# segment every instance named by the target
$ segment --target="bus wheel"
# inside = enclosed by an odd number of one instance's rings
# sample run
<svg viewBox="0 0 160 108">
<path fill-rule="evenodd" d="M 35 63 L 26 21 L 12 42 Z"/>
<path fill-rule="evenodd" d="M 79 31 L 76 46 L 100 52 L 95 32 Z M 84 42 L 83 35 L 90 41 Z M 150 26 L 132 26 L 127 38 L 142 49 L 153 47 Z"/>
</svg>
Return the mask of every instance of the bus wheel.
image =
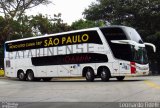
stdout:
<svg viewBox="0 0 160 108">
<path fill-rule="evenodd" d="M 30 81 L 34 81 L 35 78 L 34 77 L 33 71 L 29 70 L 27 73 L 27 80 Z"/>
<path fill-rule="evenodd" d="M 109 81 L 110 77 L 110 71 L 108 69 L 104 68 L 102 68 L 100 74 L 101 80 L 104 81 Z"/>
<path fill-rule="evenodd" d="M 94 72 L 92 69 L 88 68 L 85 75 L 87 81 L 89 82 L 93 82 L 95 77 Z"/>
<path fill-rule="evenodd" d="M 26 76 L 24 72 L 23 71 L 19 71 L 18 74 L 18 76 L 17 76 L 20 81 L 25 81 L 26 80 Z"/>
<path fill-rule="evenodd" d="M 123 81 L 125 77 L 126 76 L 118 76 L 116 77 L 118 81 Z"/>
</svg>

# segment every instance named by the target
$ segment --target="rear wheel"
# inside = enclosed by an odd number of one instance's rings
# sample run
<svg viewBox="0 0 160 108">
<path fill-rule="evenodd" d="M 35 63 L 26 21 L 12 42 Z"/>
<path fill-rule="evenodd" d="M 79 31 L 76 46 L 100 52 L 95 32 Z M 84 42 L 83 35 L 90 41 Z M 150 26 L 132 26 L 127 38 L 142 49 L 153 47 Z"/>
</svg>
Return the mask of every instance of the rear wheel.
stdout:
<svg viewBox="0 0 160 108">
<path fill-rule="evenodd" d="M 25 81 L 26 80 L 26 76 L 24 72 L 23 71 L 19 71 L 17 76 L 20 81 Z"/>
<path fill-rule="evenodd" d="M 33 71 L 29 70 L 27 73 L 27 80 L 30 81 L 34 81 L 35 79 Z"/>
<path fill-rule="evenodd" d="M 118 76 L 116 77 L 118 81 L 123 81 L 125 77 L 126 76 Z"/>
<path fill-rule="evenodd" d="M 108 69 L 104 68 L 103 68 L 99 71 L 101 71 L 100 74 L 101 80 L 104 81 L 109 81 L 110 77 L 110 71 Z"/>
<path fill-rule="evenodd" d="M 95 77 L 94 72 L 92 69 L 88 68 L 86 71 L 86 72 L 85 76 L 87 81 L 89 82 L 93 82 Z"/>
</svg>

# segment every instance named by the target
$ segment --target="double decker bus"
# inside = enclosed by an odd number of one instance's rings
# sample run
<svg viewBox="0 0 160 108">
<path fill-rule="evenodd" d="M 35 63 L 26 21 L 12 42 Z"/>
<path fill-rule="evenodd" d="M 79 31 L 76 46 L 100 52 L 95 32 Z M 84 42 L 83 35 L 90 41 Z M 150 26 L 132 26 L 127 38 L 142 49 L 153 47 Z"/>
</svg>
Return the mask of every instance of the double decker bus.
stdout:
<svg viewBox="0 0 160 108">
<path fill-rule="evenodd" d="M 117 78 L 117 80 L 124 80 L 125 76 L 129 76 L 148 75 L 149 71 L 149 65 L 146 48 L 144 47 L 147 45 L 152 46 L 155 52 L 156 49 L 154 45 L 150 43 L 144 43 L 140 36 L 135 29 L 125 26 L 111 26 L 107 27 L 98 27 L 80 30 L 72 31 L 61 33 L 47 35 L 28 38 L 9 41 L 5 42 L 4 49 L 5 56 L 4 59 L 5 75 L 8 77 L 14 77 L 20 80 L 26 80 L 30 81 L 43 79 L 44 81 L 48 81 L 55 77 L 85 77 L 87 81 L 94 81 L 95 78 L 101 78 L 102 81 L 109 81 L 110 78 Z"/>
</svg>

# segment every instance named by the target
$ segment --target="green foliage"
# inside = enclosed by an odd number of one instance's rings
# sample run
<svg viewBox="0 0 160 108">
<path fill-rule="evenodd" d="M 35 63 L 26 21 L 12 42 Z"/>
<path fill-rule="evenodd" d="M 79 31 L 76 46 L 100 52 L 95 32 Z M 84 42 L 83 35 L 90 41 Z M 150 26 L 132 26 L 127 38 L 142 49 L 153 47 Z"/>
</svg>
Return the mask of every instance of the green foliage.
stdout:
<svg viewBox="0 0 160 108">
<path fill-rule="evenodd" d="M 52 28 L 52 32 L 50 33 L 56 33 L 63 32 L 71 30 L 71 28 L 68 24 L 67 26 L 67 23 L 63 23 L 63 20 L 61 18 L 61 13 L 57 14 L 58 15 L 54 14 L 54 18 L 52 20 L 53 22 L 51 30 Z"/>
<path fill-rule="evenodd" d="M 7 40 L 13 40 L 22 38 L 31 37 L 32 35 L 32 31 L 29 24 L 29 20 L 27 16 L 25 16 L 25 15 L 21 17 L 19 21 L 10 19 L 9 23 L 10 24 L 6 23 L 5 28 L 1 31 L 3 31 L 6 38 L 5 37 L 4 41 Z M 10 31 L 9 33 L 7 32 Z"/>
<path fill-rule="evenodd" d="M 25 12 L 25 10 L 32 8 L 41 4 L 46 4 L 44 5 L 51 3 L 51 1 L 49 0 L 1 0 L 0 3 L 0 13 L 3 13 L 5 17 L 6 21 L 8 19 L 14 19 L 16 18 L 18 21 L 20 17 L 21 18 Z"/>
<path fill-rule="evenodd" d="M 34 16 L 32 16 L 30 21 L 29 22 L 31 27 L 33 31 L 34 36 L 40 35 L 48 33 L 52 32 L 51 31 L 51 27 L 52 25 L 48 18 L 49 17 L 46 17 L 41 14 Z"/>
<path fill-rule="evenodd" d="M 96 27 L 100 27 L 105 25 L 105 22 L 103 21 L 97 21 L 85 20 L 81 19 L 72 23 L 71 28 L 74 30 L 82 29 Z"/>
<path fill-rule="evenodd" d="M 64 24 L 61 18 L 61 14 L 55 15 L 54 14 L 54 18 L 50 18 L 47 16 L 43 16 L 42 14 L 38 14 L 40 15 L 32 16 L 30 21 L 31 22 L 29 22 L 33 32 L 34 36 L 47 34 L 51 34 L 55 33 L 62 32 L 70 30 L 70 26 L 68 26 L 65 22 Z"/>
<path fill-rule="evenodd" d="M 0 49 L 0 68 L 1 68 L 5 65 L 3 64 L 4 62 L 3 61 L 4 55 L 3 51 L 4 53 L 3 48 L 3 46 L 1 46 Z"/>
<path fill-rule="evenodd" d="M 6 24 L 4 19 L 1 15 L 0 18 L 0 46 L 1 46 L 5 37 L 4 34 L 4 32 L 6 28 L 5 29 Z"/>
<path fill-rule="evenodd" d="M 1 44 L 5 42 L 3 41 L 10 40 L 20 38 L 26 37 L 27 35 L 27 37 L 31 35 L 29 31 L 31 30 L 27 28 L 28 25 L 25 24 L 23 27 L 23 24 L 24 20 L 25 20 L 26 23 L 26 19 L 25 19 L 23 19 L 25 15 L 24 14 L 26 10 L 32 8 L 41 4 L 48 4 L 52 2 L 49 0 L 1 0 L 0 3 L 0 13 L 3 13 L 4 14 L 4 18 L 5 26 L 2 32 L 1 30 L 1 33 L 3 33 L 3 37 L 1 37 Z"/>
<path fill-rule="evenodd" d="M 131 26 L 139 30 L 143 37 L 145 36 L 143 35 L 149 35 L 153 34 L 157 31 L 160 30 L 160 25 L 156 23 L 160 22 L 160 0 L 97 0 L 97 3 L 92 3 L 87 10 L 86 8 L 84 12 L 85 13 L 83 13 L 86 19 L 91 20 L 95 20 L 93 21 L 100 20 L 108 21 L 112 24 L 123 25 Z"/>
</svg>

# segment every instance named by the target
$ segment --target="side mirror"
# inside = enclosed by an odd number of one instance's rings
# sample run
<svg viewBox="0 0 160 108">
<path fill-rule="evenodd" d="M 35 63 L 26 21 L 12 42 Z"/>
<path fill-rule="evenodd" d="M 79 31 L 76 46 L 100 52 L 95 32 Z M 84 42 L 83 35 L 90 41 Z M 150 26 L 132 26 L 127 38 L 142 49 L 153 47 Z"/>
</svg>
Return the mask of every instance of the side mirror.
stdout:
<svg viewBox="0 0 160 108">
<path fill-rule="evenodd" d="M 145 44 L 147 46 L 151 46 L 152 47 L 154 52 L 156 52 L 156 48 L 154 44 L 150 43 L 148 43 L 140 44 L 134 41 L 130 40 L 111 40 L 112 43 L 121 44 L 127 44 L 135 46 L 136 51 L 138 49 L 140 48 L 138 47 L 145 47 Z"/>
<path fill-rule="evenodd" d="M 124 44 L 133 45 L 135 49 L 136 50 L 137 50 L 141 47 L 145 47 L 145 45 L 144 44 L 140 44 L 134 41 L 130 40 L 111 40 L 112 43 L 120 44 Z"/>
<path fill-rule="evenodd" d="M 156 52 L 156 48 L 154 44 L 150 43 L 143 43 L 147 46 L 151 46 L 152 47 L 154 52 Z"/>
<path fill-rule="evenodd" d="M 145 45 L 144 44 L 140 44 L 134 41 L 130 40 L 111 40 L 112 43 L 121 44 L 127 44 L 140 47 L 145 47 Z"/>
</svg>

